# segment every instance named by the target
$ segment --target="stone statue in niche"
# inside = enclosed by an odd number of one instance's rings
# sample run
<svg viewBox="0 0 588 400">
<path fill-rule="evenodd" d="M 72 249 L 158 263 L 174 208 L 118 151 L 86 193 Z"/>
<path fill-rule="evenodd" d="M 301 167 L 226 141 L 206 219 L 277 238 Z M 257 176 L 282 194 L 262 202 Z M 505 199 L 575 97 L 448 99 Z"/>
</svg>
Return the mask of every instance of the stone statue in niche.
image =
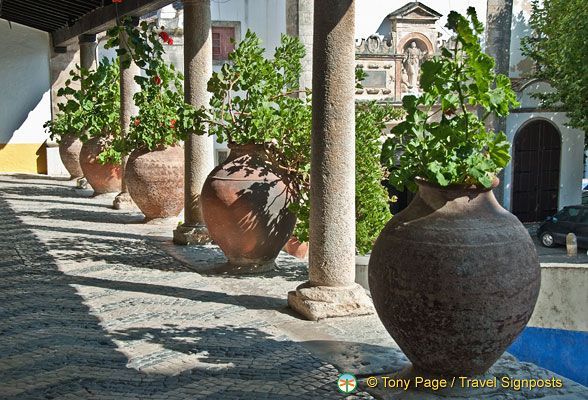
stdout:
<svg viewBox="0 0 588 400">
<path fill-rule="evenodd" d="M 423 51 L 417 47 L 417 43 L 415 41 L 411 41 L 409 45 L 405 50 L 404 67 L 406 71 L 407 75 L 407 85 L 410 93 L 411 92 L 417 93 L 419 85 L 420 69 L 422 61 L 427 53 L 426 51 Z"/>
</svg>

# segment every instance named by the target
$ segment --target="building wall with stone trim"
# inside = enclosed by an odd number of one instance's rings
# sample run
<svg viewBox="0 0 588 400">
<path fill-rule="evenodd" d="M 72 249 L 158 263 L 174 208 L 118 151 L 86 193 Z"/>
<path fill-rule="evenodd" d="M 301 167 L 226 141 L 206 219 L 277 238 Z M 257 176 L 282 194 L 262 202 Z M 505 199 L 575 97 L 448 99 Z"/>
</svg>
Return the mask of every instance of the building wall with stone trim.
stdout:
<svg viewBox="0 0 588 400">
<path fill-rule="evenodd" d="M 0 128 L 0 172 L 47 173 L 45 142 L 48 137 L 42 125 L 51 118 L 49 52 L 49 34 L 0 19 L 0 74 Z"/>
</svg>

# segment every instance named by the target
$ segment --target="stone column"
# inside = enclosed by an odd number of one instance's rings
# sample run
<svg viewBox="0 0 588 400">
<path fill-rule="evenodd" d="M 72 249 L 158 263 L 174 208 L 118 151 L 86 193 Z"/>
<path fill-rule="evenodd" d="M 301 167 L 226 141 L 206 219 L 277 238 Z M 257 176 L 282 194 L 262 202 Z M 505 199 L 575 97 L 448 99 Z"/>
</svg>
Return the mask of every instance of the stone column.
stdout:
<svg viewBox="0 0 588 400">
<path fill-rule="evenodd" d="M 96 46 L 97 48 L 96 35 L 94 34 L 83 34 L 79 36 L 80 60 L 80 66 L 89 70 L 93 70 L 96 69 Z"/>
<path fill-rule="evenodd" d="M 314 3 L 313 71 L 312 80 L 313 94 L 311 156 L 310 221 L 309 280 L 287 295 L 289 305 L 308 319 L 315 320 L 330 317 L 368 314 L 373 312 L 373 308 L 362 287 L 355 283 L 355 155 L 354 102 L 355 84 L 354 79 L 355 59 L 354 32 L 355 0 L 323 0 Z"/>
<path fill-rule="evenodd" d="M 184 51 L 185 101 L 197 108 L 209 105 L 209 96 L 207 90 L 207 83 L 212 75 L 212 44 L 210 0 L 183 0 L 184 8 Z M 203 184 L 214 165 L 212 139 L 205 135 L 201 136 L 192 134 L 185 144 L 185 192 L 184 223 L 175 230 L 173 239 L 176 244 L 196 244 L 209 243 L 210 241 L 201 213 L 200 196 Z"/>
<path fill-rule="evenodd" d="M 131 57 L 128 52 L 127 42 L 128 36 L 126 32 L 119 32 L 120 44 L 120 48 L 127 48 L 127 54 L 119 57 L 120 75 L 120 113 L 121 135 L 123 138 L 128 134 L 130 121 L 132 116 L 137 114 L 137 108 L 134 103 L 133 96 L 140 88 L 133 78 L 137 75 L 140 75 L 141 71 L 139 67 L 131 60 L 129 68 L 123 69 L 123 62 Z M 125 179 L 125 171 L 128 155 L 123 155 L 122 160 L 121 192 L 115 198 L 113 204 L 113 208 L 118 209 L 129 209 L 135 207 L 134 203 L 127 190 Z M 134 26 L 138 25 L 139 20 L 135 18 L 131 22 Z"/>
<path fill-rule="evenodd" d="M 80 61 L 80 67 L 90 70 L 95 70 L 97 66 L 96 59 L 96 46 L 97 48 L 96 35 L 94 34 L 83 34 L 78 37 L 79 41 Z M 77 179 L 77 188 L 86 188 L 87 184 L 86 179 L 84 177 Z"/>
<path fill-rule="evenodd" d="M 58 103 L 62 103 L 66 100 L 57 96 L 58 89 L 64 87 L 66 79 L 70 79 L 69 71 L 74 70 L 76 64 L 79 64 L 79 49 L 78 44 L 73 44 L 68 47 L 62 46 L 54 47 L 51 53 L 50 66 L 51 102 L 51 112 L 52 120 L 55 120 L 59 112 Z M 53 176 L 70 176 L 70 174 L 63 164 L 59 152 L 59 144 L 54 140 L 47 138 L 46 145 L 46 151 L 48 175 Z M 80 82 L 71 82 L 75 84 Z M 73 177 L 71 179 L 78 179 Z"/>
<path fill-rule="evenodd" d="M 510 53 L 511 31 L 513 0 L 487 0 L 486 43 L 486 53 L 495 58 L 495 70 L 496 74 L 502 74 L 509 76 Z M 506 133 L 506 118 L 497 118 L 491 116 L 487 119 L 486 128 L 495 132 L 502 131 Z M 500 182 L 499 186 L 494 189 L 495 197 L 501 205 L 504 205 L 504 172 L 499 173 Z"/>
</svg>

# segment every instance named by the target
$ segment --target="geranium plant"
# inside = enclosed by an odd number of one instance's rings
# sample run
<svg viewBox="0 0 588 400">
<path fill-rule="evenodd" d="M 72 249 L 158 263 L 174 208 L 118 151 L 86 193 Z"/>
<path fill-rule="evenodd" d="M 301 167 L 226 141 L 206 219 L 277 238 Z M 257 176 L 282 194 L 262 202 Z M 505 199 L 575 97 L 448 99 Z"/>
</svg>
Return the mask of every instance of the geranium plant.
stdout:
<svg viewBox="0 0 588 400">
<path fill-rule="evenodd" d="M 165 45 L 173 45 L 173 40 L 163 29 L 158 30 L 154 23 L 142 22 L 138 28 L 124 20 L 122 24 L 115 26 L 108 31 L 109 39 L 105 48 L 116 48 L 117 54 L 124 60 L 121 67 L 126 68 L 130 67 L 131 60 L 142 69 L 142 74 L 133 77 L 142 89 L 133 95 L 134 102 L 138 109 L 138 114 L 131 118 L 128 136 L 114 140 L 114 144 L 101 155 L 102 159 L 110 159 L 120 153 L 127 154 L 138 148 L 144 148 L 152 150 L 159 146 L 165 147 L 178 144 L 185 139 L 194 128 L 194 110 L 192 106 L 184 102 L 184 95 L 182 86 L 183 76 L 180 72 L 175 70 L 175 66 L 166 62 L 163 58 Z M 120 45 L 120 31 L 125 32 L 127 39 L 124 47 Z"/>
<path fill-rule="evenodd" d="M 50 130 L 52 138 L 70 133 L 76 135 L 83 141 L 95 136 L 116 137 L 120 132 L 120 102 L 119 71 L 118 62 L 112 62 L 104 57 L 99 63 L 95 71 L 77 66 L 75 70 L 70 71 L 71 78 L 65 81 L 65 87 L 58 89 L 57 96 L 66 98 L 66 102 L 58 103 L 60 112 L 54 121 L 48 121 L 44 126 Z M 74 88 L 77 82 L 78 88 Z"/>
<path fill-rule="evenodd" d="M 209 108 L 203 107 L 197 111 L 199 126 L 198 133 L 203 134 L 216 135 L 219 143 L 226 142 L 230 144 L 263 144 L 270 160 L 283 172 L 283 178 L 288 181 L 298 198 L 304 198 L 309 184 L 310 134 L 311 109 L 309 91 L 299 88 L 298 81 L 302 71 L 300 60 L 306 54 L 300 39 L 282 35 L 280 47 L 275 48 L 274 59 L 266 59 L 263 55 L 264 49 L 260 47 L 262 40 L 254 33 L 248 30 L 244 38 L 229 56 L 230 62 L 223 65 L 220 72 L 214 72 L 208 83 L 208 91 L 212 93 Z M 308 92 L 306 99 L 294 95 L 298 92 Z"/>
<path fill-rule="evenodd" d="M 282 176 L 293 190 L 298 201 L 290 205 L 290 209 L 299 218 L 293 234 L 302 242 L 308 241 L 309 216 L 311 118 L 311 94 L 308 89 L 300 88 L 298 83 L 302 72 L 301 60 L 305 54 L 305 49 L 298 39 L 282 35 L 281 44 L 275 51 L 273 59 L 266 59 L 263 55 L 262 41 L 253 33 L 248 31 L 244 38 L 229 56 L 230 63 L 225 64 L 218 73 L 214 73 L 208 84 L 208 89 L 212 94 L 209 108 L 201 108 L 197 113 L 200 124 L 199 132 L 217 136 L 217 141 L 238 144 L 263 144 L 270 161 L 282 171 Z M 385 172 L 379 162 L 383 131 L 387 122 L 400 116 L 401 110 L 369 102 L 358 105 L 356 109 L 356 184 L 357 250 L 363 254 L 370 250 L 382 227 L 390 218 L 387 191 L 380 183 L 385 177 Z M 358 81 L 364 78 L 358 70 Z M 303 91 L 305 96 L 296 96 Z M 209 130 L 204 129 L 206 123 Z"/>
<path fill-rule="evenodd" d="M 406 119 L 392 130 L 393 136 L 387 140 L 384 147 L 382 160 L 391 169 L 390 182 L 401 192 L 406 187 L 414 192 L 419 189 L 413 180 L 418 177 L 444 186 L 457 183 L 479 185 L 490 188 L 493 178 L 508 164 L 510 144 L 503 132 L 486 132 L 484 121 L 491 115 L 502 117 L 508 115 L 510 107 L 518 107 L 518 103 L 507 76 L 494 74 L 494 59 L 483 53 L 479 41 L 479 36 L 483 31 L 483 24 L 478 20 L 474 7 L 467 9 L 467 18 L 454 11 L 449 14 L 446 27 L 456 33 L 455 44 L 452 49 L 442 48 L 442 55 L 434 57 L 423 64 L 420 83 L 423 93 L 418 97 L 411 95 L 403 97 L 403 105 L 407 113 Z"/>
</svg>

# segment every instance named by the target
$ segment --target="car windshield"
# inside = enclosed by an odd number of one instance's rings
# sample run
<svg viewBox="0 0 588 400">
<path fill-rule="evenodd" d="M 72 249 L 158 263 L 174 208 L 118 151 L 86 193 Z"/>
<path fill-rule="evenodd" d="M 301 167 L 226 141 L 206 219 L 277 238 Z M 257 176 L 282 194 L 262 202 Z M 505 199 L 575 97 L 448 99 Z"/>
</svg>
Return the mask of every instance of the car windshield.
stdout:
<svg viewBox="0 0 588 400">
<path fill-rule="evenodd" d="M 581 210 L 577 208 L 567 208 L 567 207 L 555 214 L 554 217 L 555 218 L 560 221 L 566 221 L 573 220 L 579 215 Z"/>
</svg>

